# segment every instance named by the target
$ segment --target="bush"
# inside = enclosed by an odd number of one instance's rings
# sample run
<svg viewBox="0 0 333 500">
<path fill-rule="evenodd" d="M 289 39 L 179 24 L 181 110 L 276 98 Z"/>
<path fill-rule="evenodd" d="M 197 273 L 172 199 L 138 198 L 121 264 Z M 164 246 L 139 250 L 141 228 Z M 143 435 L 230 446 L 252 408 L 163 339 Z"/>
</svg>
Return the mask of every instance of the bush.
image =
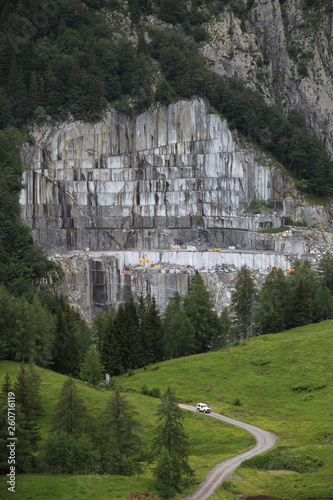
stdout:
<svg viewBox="0 0 333 500">
<path fill-rule="evenodd" d="M 320 468 L 324 463 L 320 460 L 308 455 L 304 455 L 291 448 L 285 448 L 279 447 L 269 452 L 252 458 L 243 462 L 240 467 L 253 468 L 261 470 L 290 470 L 301 473 L 310 472 L 314 472 Z"/>
</svg>

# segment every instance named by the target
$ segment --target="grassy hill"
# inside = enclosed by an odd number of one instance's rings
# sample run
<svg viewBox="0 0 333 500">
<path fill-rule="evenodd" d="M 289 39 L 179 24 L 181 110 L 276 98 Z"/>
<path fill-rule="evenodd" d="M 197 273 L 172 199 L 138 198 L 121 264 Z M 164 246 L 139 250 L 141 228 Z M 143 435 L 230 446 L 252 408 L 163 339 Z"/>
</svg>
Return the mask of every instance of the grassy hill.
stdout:
<svg viewBox="0 0 333 500">
<path fill-rule="evenodd" d="M 289 458 L 289 463 L 276 459 L 274 468 L 285 469 L 293 464 L 300 470 L 308 464 L 308 471 L 300 473 L 285 473 L 260 470 L 253 465 L 239 468 L 231 480 L 226 481 L 211 500 L 236 498 L 233 494 L 268 494 L 295 500 L 333 498 L 333 399 L 332 395 L 333 377 L 332 367 L 333 355 L 333 320 L 315 325 L 310 325 L 279 334 L 254 338 L 215 352 L 168 361 L 136 371 L 131 377 L 127 374 L 117 379 L 123 390 L 136 406 L 144 425 L 147 439 L 154 425 L 154 412 L 159 400 L 141 394 L 141 389 L 144 384 L 150 389 L 158 386 L 162 391 L 171 385 L 182 402 L 195 405 L 199 400 L 209 404 L 213 410 L 271 431 L 279 437 L 276 448 Z M 154 492 L 151 469 L 147 468 L 143 476 L 127 478 L 112 476 L 20 476 L 17 481 L 19 498 L 26 499 L 37 497 L 43 499 L 109 498 L 125 500 L 130 493 L 149 491 Z M 185 425 L 191 439 L 191 464 L 196 470 L 197 482 L 201 481 L 211 467 L 219 461 L 250 448 L 253 444 L 253 438 L 245 432 L 205 416 L 186 412 Z M 47 370 L 39 369 L 42 376 L 42 386 L 45 411 L 41 424 L 44 437 L 50 428 L 52 410 L 65 377 Z M 106 390 L 94 389 L 78 381 L 82 397 L 95 417 L 104 406 L 109 394 Z M 0 380 L 8 370 L 13 379 L 19 367 L 16 363 L 0 362 Z M 6 498 L 5 478 L 1 478 L 0 497 Z M 274 458 L 274 452 L 270 451 L 264 455 Z M 311 468 L 317 461 L 323 464 L 319 467 Z"/>
</svg>

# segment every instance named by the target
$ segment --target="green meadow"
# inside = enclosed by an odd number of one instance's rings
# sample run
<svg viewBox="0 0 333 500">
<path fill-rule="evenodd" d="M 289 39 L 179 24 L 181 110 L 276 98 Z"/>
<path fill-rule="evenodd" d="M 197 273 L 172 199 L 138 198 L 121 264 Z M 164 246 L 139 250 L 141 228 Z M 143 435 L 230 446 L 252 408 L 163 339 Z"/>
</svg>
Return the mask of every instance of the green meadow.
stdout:
<svg viewBox="0 0 333 500">
<path fill-rule="evenodd" d="M 155 421 L 154 413 L 158 404 L 158 399 L 141 394 L 142 385 L 146 385 L 148 389 L 159 388 L 162 392 L 169 386 L 175 390 L 180 402 L 195 405 L 200 401 L 208 404 L 214 411 L 252 424 L 274 433 L 278 438 L 274 451 L 265 452 L 263 461 L 243 464 L 218 490 L 210 499 L 236 500 L 236 494 L 260 494 L 273 495 L 283 499 L 308 500 L 333 498 L 333 324 L 333 320 L 314 325 L 309 325 L 278 334 L 259 337 L 228 346 L 218 351 L 168 361 L 137 370 L 132 374 L 125 374 L 117 379 L 128 398 L 135 406 L 144 428 L 145 439 L 149 440 Z M 142 475 L 132 477 L 108 476 L 22 475 L 17 478 L 17 491 L 19 499 L 81 499 L 90 498 L 126 500 L 132 492 L 155 492 L 151 464 Z M 205 415 L 184 411 L 184 424 L 191 441 L 190 464 L 195 469 L 196 483 L 201 482 L 209 470 L 219 461 L 247 450 L 255 444 L 251 434 Z M 43 439 L 51 427 L 52 411 L 65 377 L 48 370 L 38 368 L 42 378 L 42 390 L 44 406 L 41 428 Z M 104 389 L 95 389 L 77 381 L 80 393 L 92 415 L 96 417 L 103 408 L 110 393 Z M 19 364 L 2 361 L 0 365 L 0 380 L 7 371 L 14 380 L 19 368 Z M 0 480 L 0 498 L 7 498 L 5 477 Z M 265 470 L 264 462 L 274 464 L 271 470 Z M 277 454 L 289 459 L 276 459 Z"/>
</svg>

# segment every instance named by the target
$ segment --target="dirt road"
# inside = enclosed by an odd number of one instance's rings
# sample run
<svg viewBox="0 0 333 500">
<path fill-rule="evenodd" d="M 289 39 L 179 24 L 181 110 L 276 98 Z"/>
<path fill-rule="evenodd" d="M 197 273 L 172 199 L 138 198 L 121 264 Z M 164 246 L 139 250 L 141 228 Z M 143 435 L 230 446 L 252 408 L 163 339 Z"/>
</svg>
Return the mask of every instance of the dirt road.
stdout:
<svg viewBox="0 0 333 500">
<path fill-rule="evenodd" d="M 273 447 L 275 443 L 276 439 L 273 434 L 251 425 L 213 412 L 206 414 L 205 418 L 213 417 L 224 421 L 241 428 L 251 433 L 256 438 L 256 444 L 253 448 L 246 452 L 224 461 L 220 463 L 211 470 L 204 481 L 199 486 L 196 491 L 186 496 L 183 500 L 206 500 L 237 467 L 245 460 L 261 453 Z M 197 411 L 195 407 L 182 404 L 178 404 L 181 408 L 193 411 Z"/>
</svg>

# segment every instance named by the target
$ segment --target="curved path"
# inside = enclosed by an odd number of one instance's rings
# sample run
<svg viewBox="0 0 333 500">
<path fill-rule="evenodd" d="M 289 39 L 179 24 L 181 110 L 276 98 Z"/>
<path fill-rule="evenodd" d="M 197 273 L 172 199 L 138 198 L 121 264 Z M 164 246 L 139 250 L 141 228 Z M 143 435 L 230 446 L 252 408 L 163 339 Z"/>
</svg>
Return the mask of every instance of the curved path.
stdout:
<svg viewBox="0 0 333 500">
<path fill-rule="evenodd" d="M 256 438 L 256 444 L 253 448 L 246 452 L 224 461 L 220 463 L 211 470 L 204 481 L 199 486 L 196 491 L 186 496 L 183 500 L 207 500 L 221 484 L 243 461 L 261 453 L 269 449 L 274 446 L 276 439 L 273 434 L 256 427 L 213 412 L 205 416 L 210 416 L 224 421 L 241 428 L 251 433 Z M 196 412 L 196 408 L 192 406 L 181 404 L 179 404 L 179 407 Z"/>
</svg>

